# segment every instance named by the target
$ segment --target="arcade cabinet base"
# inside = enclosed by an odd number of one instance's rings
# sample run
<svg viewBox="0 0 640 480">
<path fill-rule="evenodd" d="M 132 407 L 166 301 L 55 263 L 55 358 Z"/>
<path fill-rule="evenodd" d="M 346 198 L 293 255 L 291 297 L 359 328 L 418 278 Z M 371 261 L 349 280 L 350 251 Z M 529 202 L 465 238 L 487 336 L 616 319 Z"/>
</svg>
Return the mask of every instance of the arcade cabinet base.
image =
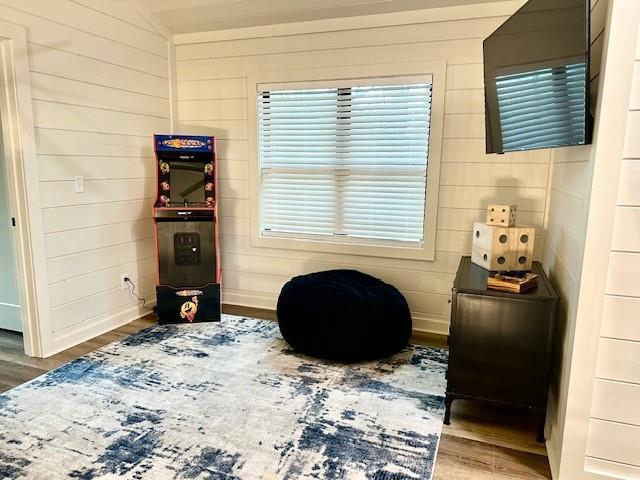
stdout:
<svg viewBox="0 0 640 480">
<path fill-rule="evenodd" d="M 203 287 L 192 288 L 192 287 L 177 288 L 169 286 L 156 286 L 157 304 L 156 311 L 159 324 L 214 322 L 220 321 L 221 317 L 220 284 L 208 284 Z"/>
</svg>

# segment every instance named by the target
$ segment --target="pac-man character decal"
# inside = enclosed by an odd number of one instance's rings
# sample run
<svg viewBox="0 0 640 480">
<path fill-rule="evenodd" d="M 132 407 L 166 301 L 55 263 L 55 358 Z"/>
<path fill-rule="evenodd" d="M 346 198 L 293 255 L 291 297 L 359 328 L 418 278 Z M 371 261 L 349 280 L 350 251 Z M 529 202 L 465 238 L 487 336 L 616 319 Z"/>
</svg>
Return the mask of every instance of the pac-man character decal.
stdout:
<svg viewBox="0 0 640 480">
<path fill-rule="evenodd" d="M 163 161 L 160 161 L 159 163 L 159 167 L 162 174 L 168 174 L 170 170 L 170 168 L 169 164 Z"/>
<path fill-rule="evenodd" d="M 198 310 L 198 297 L 194 295 L 191 299 L 182 304 L 180 311 L 180 317 L 187 320 L 188 322 L 192 323 L 194 320 Z"/>
<path fill-rule="evenodd" d="M 162 181 L 160 184 L 161 189 L 164 191 L 168 191 L 170 190 L 170 186 L 169 182 L 166 181 Z"/>
<path fill-rule="evenodd" d="M 205 185 L 205 191 L 209 191 L 207 192 L 213 191 L 213 186 L 214 186 L 213 182 L 207 182 Z"/>
<path fill-rule="evenodd" d="M 212 163 L 206 163 L 204 167 L 204 173 L 207 175 L 212 175 L 213 171 L 213 167 L 214 168 Z"/>
</svg>

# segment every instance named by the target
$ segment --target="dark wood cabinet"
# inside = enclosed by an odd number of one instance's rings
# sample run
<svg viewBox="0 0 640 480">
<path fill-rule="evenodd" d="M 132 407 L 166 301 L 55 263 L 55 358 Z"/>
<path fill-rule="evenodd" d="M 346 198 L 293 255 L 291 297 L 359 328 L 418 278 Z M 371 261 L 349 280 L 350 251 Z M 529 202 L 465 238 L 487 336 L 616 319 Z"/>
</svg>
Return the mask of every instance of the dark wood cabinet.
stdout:
<svg viewBox="0 0 640 480">
<path fill-rule="evenodd" d="M 552 350 L 552 342 L 558 299 L 557 293 L 538 261 L 533 263 L 532 271 L 539 275 L 537 287 L 520 294 L 515 294 L 487 289 L 486 284 L 489 272 L 471 262 L 469 257 L 462 257 L 453 286 L 447 381 L 445 425 L 450 423 L 450 412 L 453 400 L 461 398 L 529 409 L 540 413 L 539 442 L 543 439 Z"/>
</svg>

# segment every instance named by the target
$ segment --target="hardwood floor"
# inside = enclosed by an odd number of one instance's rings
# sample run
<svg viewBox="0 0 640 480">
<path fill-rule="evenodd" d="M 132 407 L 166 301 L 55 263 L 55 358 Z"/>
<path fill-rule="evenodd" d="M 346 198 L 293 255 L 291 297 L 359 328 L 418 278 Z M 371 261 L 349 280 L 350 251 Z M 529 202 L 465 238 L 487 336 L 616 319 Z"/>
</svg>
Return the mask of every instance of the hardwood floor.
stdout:
<svg viewBox="0 0 640 480">
<path fill-rule="evenodd" d="M 456 400 L 453 406 L 450 426 L 444 426 L 437 458 L 434 480 L 514 480 L 551 479 L 544 445 L 536 442 L 536 417 L 520 411 L 511 411 L 460 400 Z M 21 334 L 0 330 L 0 392 L 10 389 L 89 352 L 136 332 L 156 322 L 152 314 L 46 359 L 31 358 L 24 355 Z M 275 320 L 275 312 L 230 305 L 224 305 L 223 312 L 230 314 Z M 411 338 L 413 343 L 446 348 L 446 339 L 441 336 L 420 334 Z"/>
<path fill-rule="evenodd" d="M 0 392 L 4 391 L 26 382 L 63 364 L 99 348 L 154 324 L 156 320 L 152 314 L 123 326 L 45 359 L 28 357 L 24 355 L 22 339 L 21 334 L 0 329 Z"/>
</svg>

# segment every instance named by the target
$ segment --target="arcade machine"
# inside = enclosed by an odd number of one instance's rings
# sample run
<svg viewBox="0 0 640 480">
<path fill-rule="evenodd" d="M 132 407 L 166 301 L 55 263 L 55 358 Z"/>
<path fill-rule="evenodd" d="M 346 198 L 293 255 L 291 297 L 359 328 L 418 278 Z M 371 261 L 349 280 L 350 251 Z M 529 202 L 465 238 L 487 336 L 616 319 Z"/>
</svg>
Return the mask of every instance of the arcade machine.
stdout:
<svg viewBox="0 0 640 480">
<path fill-rule="evenodd" d="M 220 298 L 220 284 L 221 278 L 217 224 L 217 169 L 214 137 L 175 135 L 154 135 L 154 147 L 156 156 L 157 192 L 153 213 L 155 230 L 158 283 L 156 289 L 157 303 L 156 312 L 160 323 L 188 323 L 220 320 L 221 307 Z"/>
</svg>

